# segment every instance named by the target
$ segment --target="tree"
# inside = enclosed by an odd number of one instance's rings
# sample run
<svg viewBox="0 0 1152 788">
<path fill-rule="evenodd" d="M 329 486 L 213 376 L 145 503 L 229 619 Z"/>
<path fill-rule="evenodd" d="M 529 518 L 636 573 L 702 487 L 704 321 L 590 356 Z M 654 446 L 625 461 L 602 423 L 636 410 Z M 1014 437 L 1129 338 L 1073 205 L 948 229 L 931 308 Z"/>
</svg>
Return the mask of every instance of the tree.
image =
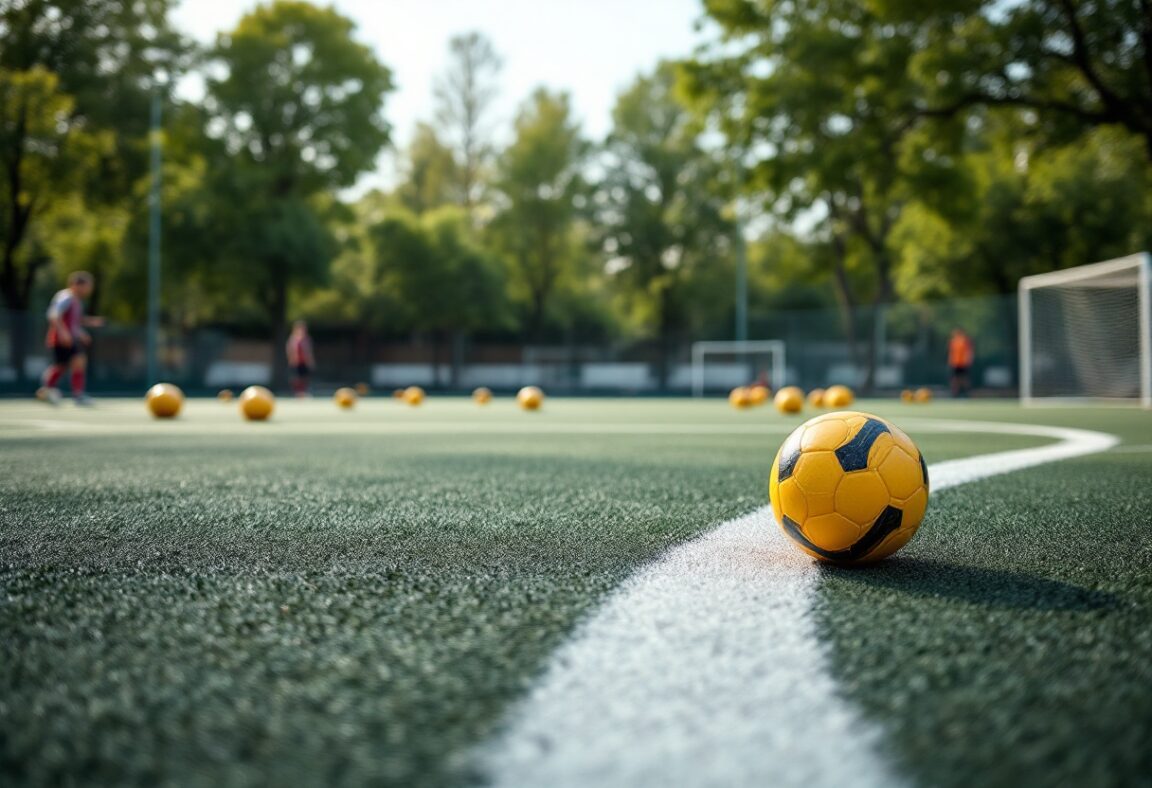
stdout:
<svg viewBox="0 0 1152 788">
<path fill-rule="evenodd" d="M 92 135 L 69 122 L 75 105 L 71 97 L 60 92 L 58 78 L 41 67 L 22 72 L 0 70 L 0 157 L 5 175 L 0 193 L 0 294 L 10 313 L 11 360 L 18 379 L 23 379 L 28 338 L 27 314 L 38 273 L 52 261 L 46 232 L 38 232 L 42 218 L 78 199 L 84 176 L 109 141 L 106 135 Z"/>
<path fill-rule="evenodd" d="M 862 354 L 857 336 L 857 306 L 870 299 L 877 319 L 893 296 L 891 232 L 907 194 L 908 177 L 917 169 L 932 168 L 934 159 L 921 149 L 909 156 L 912 146 L 926 147 L 924 138 L 915 136 L 923 124 L 914 107 L 923 89 L 909 71 L 923 32 L 916 20 L 897 24 L 869 4 L 848 0 L 707 0 L 704 7 L 723 32 L 712 48 L 684 66 L 687 90 L 716 121 L 749 173 L 750 187 L 763 193 L 779 221 L 791 223 L 804 216 L 833 251 L 833 273 L 850 354 L 865 373 L 864 388 L 872 386 L 876 362 L 876 346 L 870 338 L 868 352 Z"/>
<path fill-rule="evenodd" d="M 142 0 L 128 4 L 115 0 L 42 0 L 0 4 L 0 107 L 0 154 L 4 163 L 0 178 L 3 242 L 3 257 L 0 261 L 0 300 L 12 311 L 11 355 L 17 376 L 23 379 L 27 334 L 26 315 L 38 275 L 61 250 L 69 252 L 69 266 L 102 252 L 118 253 L 118 244 L 107 233 L 124 225 L 120 213 L 133 209 L 133 185 L 147 170 L 148 104 L 160 73 L 175 75 L 188 63 L 189 47 L 168 25 L 169 0 Z M 71 243 L 66 250 L 42 222 L 72 227 Z M 76 227 L 98 214 L 110 218 L 90 233 Z"/>
<path fill-rule="evenodd" d="M 419 123 L 407 151 L 407 163 L 405 179 L 397 188 L 396 195 L 402 204 L 414 213 L 419 214 L 454 202 L 454 197 L 461 175 L 452 150 L 443 143 L 433 127 L 425 123 Z"/>
<path fill-rule="evenodd" d="M 935 4 L 912 3 L 907 0 L 887 0 L 884 4 L 894 17 L 917 20 L 927 17 L 926 36 L 916 60 L 916 70 L 930 96 L 920 106 L 925 114 L 947 116 L 977 106 L 1007 106 L 1031 110 L 1050 133 L 1063 142 L 1075 137 L 1085 128 L 1116 124 L 1143 138 L 1146 156 L 1152 161 L 1152 5 L 1146 0 L 1033 0 L 1007 4 L 993 0 L 955 0 L 942 9 Z"/>
<path fill-rule="evenodd" d="M 500 158 L 495 184 L 504 205 L 491 226 L 494 242 L 509 261 L 511 286 L 515 295 L 526 303 L 525 326 L 531 340 L 540 340 L 552 297 L 572 262 L 576 251 L 572 232 L 577 216 L 577 199 L 586 189 L 579 170 L 589 148 L 581 136 L 578 124 L 572 119 L 569 99 L 566 94 L 553 94 L 539 87 L 523 106 L 515 122 L 515 139 Z"/>
<path fill-rule="evenodd" d="M 414 329 L 433 332 L 438 338 L 450 338 L 453 344 L 452 385 L 458 385 L 462 343 L 467 334 L 477 329 L 499 325 L 504 320 L 506 312 L 502 278 L 498 263 L 471 243 L 467 217 L 458 209 L 446 208 L 420 217 L 398 213 L 390 215 L 369 229 L 378 264 L 380 284 L 396 294 L 401 318 Z M 433 367 L 439 384 L 439 341 L 436 342 Z"/>
<path fill-rule="evenodd" d="M 436 83 L 435 92 L 437 122 L 455 155 L 454 183 L 460 203 L 471 213 L 482 198 L 484 169 L 493 154 L 488 123 L 492 104 L 497 94 L 496 79 L 502 64 L 490 41 L 477 31 L 452 37 L 449 46 L 451 60 L 448 70 Z"/>
<path fill-rule="evenodd" d="M 227 200 L 221 203 L 229 231 L 228 257 L 262 305 L 272 328 L 276 381 L 283 381 L 286 372 L 280 348 L 285 340 L 289 293 L 292 285 L 322 282 L 336 248 L 316 210 L 316 199 L 323 191 L 351 186 L 359 174 L 371 167 L 378 152 L 389 140 L 389 127 L 381 115 L 385 94 L 393 88 L 390 71 L 378 61 L 368 47 L 353 40 L 354 23 L 333 10 L 291 0 L 276 0 L 245 15 L 232 33 L 221 36 L 212 56 L 225 75 L 208 81 L 208 110 L 215 116 L 208 129 L 222 139 L 228 158 L 219 170 L 219 188 Z"/>
<path fill-rule="evenodd" d="M 673 65 L 664 62 L 651 75 L 639 77 L 618 99 L 613 112 L 614 127 L 605 144 L 604 177 L 597 187 L 594 205 L 602 248 L 612 264 L 613 280 L 658 339 L 661 353 L 656 372 L 661 388 L 667 383 L 670 357 L 677 332 L 686 327 L 698 302 L 693 293 L 701 277 L 713 273 L 730 250 L 733 227 L 724 217 L 725 199 L 718 189 L 718 163 L 702 149 L 699 139 L 702 128 L 697 117 L 675 96 L 676 74 Z"/>
</svg>

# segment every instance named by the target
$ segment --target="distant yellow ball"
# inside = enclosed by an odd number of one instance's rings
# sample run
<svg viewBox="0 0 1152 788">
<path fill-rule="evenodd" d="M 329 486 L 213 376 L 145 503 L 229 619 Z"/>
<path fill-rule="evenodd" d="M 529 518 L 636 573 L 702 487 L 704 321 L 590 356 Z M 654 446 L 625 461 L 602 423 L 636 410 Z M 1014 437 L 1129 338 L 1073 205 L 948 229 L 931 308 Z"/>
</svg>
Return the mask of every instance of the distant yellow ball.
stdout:
<svg viewBox="0 0 1152 788">
<path fill-rule="evenodd" d="M 223 403 L 230 403 L 234 398 L 234 393 L 229 389 L 224 389 L 219 391 L 217 395 L 218 400 Z"/>
<path fill-rule="evenodd" d="M 353 388 L 343 387 L 336 390 L 333 398 L 336 405 L 343 409 L 352 409 L 356 404 L 359 397 Z"/>
<path fill-rule="evenodd" d="M 914 401 L 914 392 L 910 389 L 906 389 L 901 392 L 900 398 L 902 402 L 906 403 L 910 403 Z"/>
<path fill-rule="evenodd" d="M 757 406 L 765 404 L 771 395 L 771 390 L 766 386 L 762 384 L 755 384 L 747 388 L 748 390 L 752 405 Z"/>
<path fill-rule="evenodd" d="M 148 409 L 155 418 L 173 418 L 179 414 L 184 402 L 184 395 L 180 388 L 173 384 L 165 383 L 158 383 L 149 389 L 145 398 Z"/>
<path fill-rule="evenodd" d="M 747 387 L 741 386 L 732 389 L 729 395 L 728 400 L 733 407 L 739 409 L 745 409 L 751 407 L 753 402 L 751 393 Z"/>
<path fill-rule="evenodd" d="M 929 481 L 926 461 L 910 437 L 892 423 L 866 413 L 841 411 L 821 415 L 802 424 L 786 439 L 775 458 L 770 472 L 769 491 L 773 513 L 782 530 L 796 547 L 819 560 L 843 564 L 870 563 L 895 553 L 912 538 L 924 517 L 929 495 Z"/>
<path fill-rule="evenodd" d="M 477 405 L 486 405 L 491 401 L 493 396 L 491 390 L 485 387 L 477 387 L 472 394 L 472 398 Z"/>
<path fill-rule="evenodd" d="M 421 405 L 426 396 L 425 392 L 420 386 L 410 386 L 403 391 L 403 400 L 409 405 L 414 407 Z"/>
<path fill-rule="evenodd" d="M 915 401 L 919 403 L 927 403 L 931 401 L 933 397 L 932 391 L 929 388 L 924 387 L 917 389 L 914 395 Z"/>
<path fill-rule="evenodd" d="M 271 391 L 262 386 L 250 386 L 243 391 L 238 399 L 240 410 L 245 419 L 256 421 L 263 421 L 270 417 L 275 407 L 275 397 Z"/>
<path fill-rule="evenodd" d="M 853 392 L 849 387 L 842 385 L 833 385 L 826 389 L 824 397 L 824 406 L 831 408 L 841 408 L 848 407 L 854 402 L 855 396 Z"/>
<path fill-rule="evenodd" d="M 823 407 L 825 399 L 825 390 L 822 388 L 816 388 L 809 391 L 807 398 L 810 405 L 814 407 Z"/>
<path fill-rule="evenodd" d="M 405 389 L 401 388 L 396 388 L 398 389 L 394 389 L 391 396 L 396 399 L 403 400 L 405 396 Z"/>
<path fill-rule="evenodd" d="M 793 386 L 787 386 L 778 391 L 774 399 L 774 403 L 777 410 L 782 413 L 789 414 L 799 413 L 802 409 L 805 400 L 803 391 L 797 387 Z"/>
<path fill-rule="evenodd" d="M 356 394 L 361 397 L 368 396 L 371 390 L 369 384 L 362 382 L 356 384 L 355 389 Z"/>
<path fill-rule="evenodd" d="M 517 400 L 518 404 L 522 409 L 530 411 L 538 410 L 541 406 L 544 400 L 545 396 L 542 390 L 535 386 L 528 386 L 521 388 L 517 395 Z"/>
</svg>

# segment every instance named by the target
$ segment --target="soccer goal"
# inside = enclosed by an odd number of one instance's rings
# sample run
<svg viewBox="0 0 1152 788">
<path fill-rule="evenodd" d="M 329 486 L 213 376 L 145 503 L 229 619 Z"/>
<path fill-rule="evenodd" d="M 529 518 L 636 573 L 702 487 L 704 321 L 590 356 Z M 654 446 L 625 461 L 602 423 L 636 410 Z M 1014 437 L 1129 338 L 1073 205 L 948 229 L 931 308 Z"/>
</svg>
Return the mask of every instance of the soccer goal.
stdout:
<svg viewBox="0 0 1152 788">
<path fill-rule="evenodd" d="M 1056 399 L 1100 399 L 1137 402 L 1152 408 L 1152 309 L 1150 287 L 1152 280 L 1152 257 L 1145 252 L 1109 261 L 1022 278 L 1019 287 L 1020 396 L 1025 405 Z"/>
<path fill-rule="evenodd" d="M 752 383 L 762 371 L 768 372 L 770 386 L 777 387 L 784 385 L 785 371 L 785 343 L 780 340 L 763 340 L 759 341 L 703 341 L 692 343 L 692 386 L 693 396 L 703 396 L 706 387 L 730 388 Z"/>
</svg>

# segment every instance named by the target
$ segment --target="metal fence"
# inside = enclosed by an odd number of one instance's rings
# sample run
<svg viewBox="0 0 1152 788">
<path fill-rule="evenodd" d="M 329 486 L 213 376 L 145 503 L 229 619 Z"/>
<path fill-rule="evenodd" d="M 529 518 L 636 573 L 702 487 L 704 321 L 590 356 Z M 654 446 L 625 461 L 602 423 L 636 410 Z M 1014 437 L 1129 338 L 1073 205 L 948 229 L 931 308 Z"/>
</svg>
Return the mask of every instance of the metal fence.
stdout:
<svg viewBox="0 0 1152 788">
<path fill-rule="evenodd" d="M 380 389 L 419 384 L 429 389 L 465 391 L 481 385 L 502 391 L 533 383 L 557 394 L 689 394 L 692 385 L 691 348 L 693 341 L 727 339 L 723 336 L 686 336 L 671 344 L 640 340 L 586 343 L 577 338 L 550 345 L 461 338 L 444 342 L 423 334 L 401 339 L 384 337 L 355 325 L 321 325 L 313 331 L 318 366 L 314 378 L 315 390 L 364 381 Z M 986 297 L 927 303 L 889 305 L 879 309 L 858 308 L 850 321 L 839 309 L 777 311 L 751 315 L 750 338 L 783 340 L 786 354 L 784 380 L 769 380 L 772 385 L 794 384 L 807 388 L 840 382 L 881 392 L 921 386 L 943 387 L 947 382 L 947 345 L 951 328 L 961 326 L 972 336 L 977 351 L 972 379 L 977 389 L 1006 395 L 1015 394 L 1018 379 L 1016 298 Z M 161 333 L 159 366 L 162 379 L 179 384 L 190 393 L 205 393 L 228 387 L 272 383 L 278 349 L 268 339 L 217 327 Z M 144 327 L 112 324 L 95 331 L 90 354 L 90 389 L 98 393 L 140 393 L 148 387 Z M 50 359 L 44 346 L 44 317 L 0 311 L 0 394 L 28 394 Z M 705 391 L 718 392 L 768 373 L 767 361 L 753 356 L 711 358 L 705 370 Z M 22 343 L 19 322 L 25 319 Z"/>
</svg>

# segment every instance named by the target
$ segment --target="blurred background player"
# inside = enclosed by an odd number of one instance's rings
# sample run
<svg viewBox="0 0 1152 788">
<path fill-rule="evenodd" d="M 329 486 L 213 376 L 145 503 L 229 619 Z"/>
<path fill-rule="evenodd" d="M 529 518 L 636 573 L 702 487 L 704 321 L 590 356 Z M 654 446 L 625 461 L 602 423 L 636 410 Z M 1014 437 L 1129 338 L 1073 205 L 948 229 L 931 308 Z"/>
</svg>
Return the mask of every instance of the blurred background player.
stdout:
<svg viewBox="0 0 1152 788">
<path fill-rule="evenodd" d="M 310 376 L 315 364 L 311 339 L 309 335 L 306 322 L 302 320 L 296 320 L 286 346 L 288 364 L 293 373 L 292 388 L 295 397 L 305 397 L 309 395 Z"/>
<path fill-rule="evenodd" d="M 77 271 L 69 275 L 66 288 L 57 292 L 52 299 L 47 312 L 48 326 L 46 344 L 52 355 L 52 362 L 42 375 L 42 386 L 37 392 L 37 397 L 52 404 L 58 404 L 62 397 L 58 384 L 66 369 L 71 369 L 70 387 L 73 397 L 77 405 L 91 405 L 91 399 L 85 394 L 87 349 L 92 339 L 84 328 L 102 326 L 102 318 L 85 316 L 83 301 L 91 295 L 94 285 L 94 278 L 89 272 Z"/>
<path fill-rule="evenodd" d="M 967 397 L 970 389 L 970 371 L 974 358 L 974 347 L 971 339 L 961 328 L 957 327 L 952 331 L 949 343 L 949 364 L 951 375 L 951 389 L 954 397 Z"/>
</svg>

